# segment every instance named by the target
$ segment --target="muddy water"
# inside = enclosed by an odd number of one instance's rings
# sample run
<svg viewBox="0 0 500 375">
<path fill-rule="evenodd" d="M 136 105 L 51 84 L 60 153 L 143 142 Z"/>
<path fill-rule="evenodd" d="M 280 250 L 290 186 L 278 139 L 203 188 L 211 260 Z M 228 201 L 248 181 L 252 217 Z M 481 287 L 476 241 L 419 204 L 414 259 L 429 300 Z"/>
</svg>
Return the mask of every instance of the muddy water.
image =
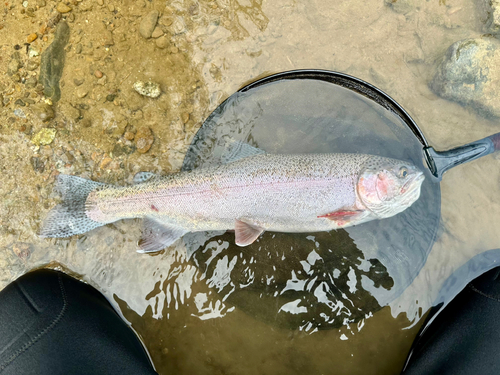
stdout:
<svg viewBox="0 0 500 375">
<path fill-rule="evenodd" d="M 38 73 L 19 67 L 20 78 L 5 74 L 12 54 L 19 50 L 26 65 L 25 43 L 27 35 L 37 31 L 40 35 L 30 46 L 40 52 L 46 49 L 54 37 L 53 31 L 40 32 L 56 12 L 53 1 L 6 4 L 1 25 L 2 90 L 5 106 L 0 109 L 0 251 L 1 287 L 30 269 L 48 264 L 70 270 L 103 292 L 143 338 L 160 373 L 242 374 L 265 373 L 366 373 L 383 374 L 398 373 L 418 327 L 419 319 L 438 297 L 445 279 L 475 256 L 499 247 L 500 201 L 498 160 L 491 156 L 449 171 L 441 184 L 441 223 L 436 241 L 424 266 L 406 290 L 387 307 L 375 306 L 365 319 L 344 327 L 317 331 L 286 327 L 258 316 L 279 299 L 259 300 L 247 309 L 243 303 L 252 296 L 240 295 L 240 302 L 223 298 L 231 286 L 234 257 L 224 253 L 229 237 L 202 246 L 221 265 L 214 274 L 205 274 L 183 244 L 155 255 L 136 255 L 134 246 L 140 234 L 140 221 L 119 222 L 72 239 L 42 240 L 35 236 L 41 220 L 58 199 L 51 191 L 56 173 L 71 173 L 105 182 L 128 183 L 136 171 L 147 170 L 163 173 L 179 170 L 188 147 L 201 123 L 221 102 L 248 81 L 278 71 L 305 68 L 330 69 L 353 75 L 372 83 L 392 96 L 413 116 L 434 148 L 447 149 L 497 132 L 496 123 L 477 116 L 474 111 L 436 97 L 427 87 L 440 57 L 455 40 L 480 36 L 484 17 L 473 1 L 400 2 L 401 8 L 370 0 L 358 5 L 351 2 L 290 1 L 270 2 L 251 1 L 177 2 L 101 2 L 88 0 L 71 2 L 72 11 L 64 15 L 71 31 L 62 78 L 60 102 L 54 103 L 56 118 L 44 124 L 32 110 L 32 103 L 15 104 L 17 99 L 44 100 L 41 91 L 24 85 L 22 74 Z M 140 20 L 155 8 L 161 13 L 158 21 L 167 40 L 166 45 L 139 36 Z M 133 133 L 146 126 L 152 130 L 155 143 L 147 153 L 131 151 L 137 144 L 123 137 L 126 132 Z M 160 83 L 163 93 L 157 100 L 140 96 L 131 89 L 134 81 L 150 79 Z M 29 141 L 42 126 L 57 129 L 56 139 L 49 146 L 36 147 Z M 479 266 L 465 267 L 460 280 L 497 261 L 496 253 L 490 253 Z M 20 108 L 27 118 L 13 114 Z"/>
</svg>

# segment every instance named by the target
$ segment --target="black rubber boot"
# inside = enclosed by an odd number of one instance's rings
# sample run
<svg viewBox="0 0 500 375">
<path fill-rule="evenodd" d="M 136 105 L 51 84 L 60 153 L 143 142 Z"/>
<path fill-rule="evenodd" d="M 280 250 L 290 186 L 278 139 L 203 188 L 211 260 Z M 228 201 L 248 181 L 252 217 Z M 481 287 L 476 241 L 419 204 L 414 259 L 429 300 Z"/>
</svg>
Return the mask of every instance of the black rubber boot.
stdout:
<svg viewBox="0 0 500 375">
<path fill-rule="evenodd" d="M 474 280 L 451 301 L 435 318 L 430 325 L 414 343 L 408 362 L 403 374 L 408 375 L 424 374 L 455 375 L 479 375 L 500 374 L 500 268 L 497 267 L 485 273 Z"/>
<path fill-rule="evenodd" d="M 39 270 L 27 274 L 10 284 L 0 292 L 0 374 L 35 374 L 39 375 L 72 374 L 156 374 L 144 348 L 136 335 L 115 311 L 103 295 L 92 287 L 57 271 L 47 270 Z"/>
</svg>

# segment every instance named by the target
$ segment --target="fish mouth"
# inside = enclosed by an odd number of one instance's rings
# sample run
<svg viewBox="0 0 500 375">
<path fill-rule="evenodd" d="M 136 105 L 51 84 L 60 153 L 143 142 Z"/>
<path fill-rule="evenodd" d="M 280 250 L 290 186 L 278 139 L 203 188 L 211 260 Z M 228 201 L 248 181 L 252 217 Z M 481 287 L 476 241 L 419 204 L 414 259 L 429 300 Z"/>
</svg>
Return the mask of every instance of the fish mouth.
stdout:
<svg viewBox="0 0 500 375">
<path fill-rule="evenodd" d="M 415 190 L 419 188 L 425 178 L 423 172 L 417 172 L 415 176 L 406 182 L 402 187 L 400 191 L 401 191 L 402 195 L 410 190 Z"/>
</svg>

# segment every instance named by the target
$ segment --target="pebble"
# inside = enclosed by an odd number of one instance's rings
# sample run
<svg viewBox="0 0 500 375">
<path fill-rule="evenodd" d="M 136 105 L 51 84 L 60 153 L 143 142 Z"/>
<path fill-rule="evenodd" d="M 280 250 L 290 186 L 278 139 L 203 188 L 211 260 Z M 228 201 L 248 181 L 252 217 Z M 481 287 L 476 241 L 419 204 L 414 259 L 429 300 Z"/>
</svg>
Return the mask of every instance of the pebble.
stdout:
<svg viewBox="0 0 500 375">
<path fill-rule="evenodd" d="M 83 78 L 79 79 L 80 78 L 74 78 L 73 81 L 76 86 L 79 86 L 83 84 L 85 80 Z"/>
<path fill-rule="evenodd" d="M 179 49 L 177 47 L 173 46 L 170 48 L 170 52 L 173 54 L 175 54 L 179 52 Z"/>
<path fill-rule="evenodd" d="M 148 127 L 141 127 L 143 128 L 139 128 L 135 136 L 135 142 L 137 149 L 138 153 L 144 153 L 148 152 L 152 145 L 154 141 L 154 137 L 152 132 L 150 128 Z"/>
<path fill-rule="evenodd" d="M 184 124 L 185 124 L 189 121 L 190 115 L 190 114 L 186 112 L 187 113 L 182 113 L 181 115 L 181 119 L 183 123 Z"/>
<path fill-rule="evenodd" d="M 26 243 L 19 242 L 12 244 L 12 250 L 15 255 L 22 260 L 25 261 L 30 257 L 34 250 L 33 246 L 34 245 Z"/>
<path fill-rule="evenodd" d="M 38 82 L 36 77 L 34 76 L 30 76 L 25 82 L 25 86 L 28 88 L 35 88 Z"/>
<path fill-rule="evenodd" d="M 59 108 L 61 113 L 69 120 L 75 122 L 79 120 L 81 116 L 81 113 L 79 109 L 74 107 L 68 103 L 62 103 Z"/>
<path fill-rule="evenodd" d="M 112 152 L 114 157 L 119 157 L 119 156 L 132 154 L 136 149 L 137 148 L 133 145 L 122 145 L 121 143 L 117 143 L 114 147 Z"/>
<path fill-rule="evenodd" d="M 72 9 L 71 7 L 62 2 L 59 2 L 56 7 L 56 10 L 60 13 L 67 13 L 71 11 Z"/>
<path fill-rule="evenodd" d="M 156 98 L 160 96 L 161 92 L 159 83 L 153 82 L 148 81 L 150 82 L 136 81 L 133 86 L 136 91 L 137 92 L 142 95 L 147 97 Z"/>
<path fill-rule="evenodd" d="M 94 73 L 95 77 L 100 78 L 104 77 L 103 76 L 103 74 L 100 70 L 96 70 Z"/>
<path fill-rule="evenodd" d="M 124 134 L 124 138 L 127 140 L 132 141 L 134 139 L 135 135 L 133 132 L 126 131 Z"/>
<path fill-rule="evenodd" d="M 37 69 L 39 65 L 39 63 L 33 60 L 29 60 L 26 64 L 26 70 L 31 71 L 33 71 Z"/>
<path fill-rule="evenodd" d="M 38 7 L 42 7 L 41 8 L 46 6 L 46 1 L 44 0 L 37 0 L 36 3 Z"/>
<path fill-rule="evenodd" d="M 149 39 L 151 36 L 154 30 L 158 20 L 159 12 L 155 10 L 149 13 L 145 16 L 142 19 L 139 27 L 139 31 L 142 37 Z"/>
<path fill-rule="evenodd" d="M 105 169 L 112 161 L 111 157 L 105 156 L 102 160 L 100 164 L 100 168 L 103 169 Z"/>
<path fill-rule="evenodd" d="M 162 36 L 155 40 L 155 42 L 157 47 L 161 49 L 163 49 L 167 47 L 169 43 L 169 42 L 166 36 Z"/>
<path fill-rule="evenodd" d="M 10 76 L 14 75 L 20 69 L 21 65 L 20 61 L 19 61 L 16 59 L 12 59 L 9 63 L 8 65 L 7 72 Z"/>
<path fill-rule="evenodd" d="M 89 118 L 85 118 L 81 120 L 80 123 L 82 127 L 87 128 L 91 127 L 92 123 L 92 122 Z"/>
<path fill-rule="evenodd" d="M 97 3 L 99 6 L 103 6 L 104 4 L 104 0 L 97 0 Z"/>
<path fill-rule="evenodd" d="M 45 169 L 45 165 L 41 159 L 42 158 L 36 157 L 31 157 L 30 162 L 35 172 L 37 172 L 42 173 L 44 170 Z"/>
<path fill-rule="evenodd" d="M 21 118 L 26 118 L 26 115 L 23 110 L 22 110 L 18 108 L 13 111 L 14 115 Z"/>
<path fill-rule="evenodd" d="M 105 46 L 112 46 L 115 44 L 114 41 L 112 33 L 108 30 L 104 30 L 104 31 L 102 34 L 102 45 Z"/>
<path fill-rule="evenodd" d="M 20 106 L 24 106 L 26 105 L 23 101 L 22 99 L 17 99 L 15 102 L 15 104 Z"/>
<path fill-rule="evenodd" d="M 48 145 L 52 143 L 55 138 L 57 132 L 56 129 L 48 128 L 42 128 L 40 131 L 35 134 L 31 140 L 31 142 L 37 146 L 46 145 Z"/>
<path fill-rule="evenodd" d="M 82 44 L 78 43 L 75 48 L 75 53 L 77 54 L 81 54 L 83 49 L 83 48 Z"/>
<path fill-rule="evenodd" d="M 46 122 L 52 120 L 55 116 L 54 110 L 53 110 L 52 106 L 49 105 L 45 103 L 41 103 L 31 106 L 32 110 L 36 117 L 37 117 L 44 122 Z"/>
<path fill-rule="evenodd" d="M 31 43 L 37 39 L 38 37 L 39 36 L 35 33 L 31 33 L 33 34 L 28 35 L 27 39 L 27 43 Z"/>
<path fill-rule="evenodd" d="M 35 49 L 30 46 L 29 49 L 28 55 L 30 58 L 35 57 L 40 55 L 39 51 Z"/>
<path fill-rule="evenodd" d="M 108 5 L 108 9 L 110 12 L 114 12 L 115 10 L 115 9 L 114 5 L 110 4 Z"/>
<path fill-rule="evenodd" d="M 157 38 L 158 38 L 165 34 L 164 33 L 162 29 L 161 28 L 157 26 L 157 28 L 156 26 L 153 32 L 152 31 L 151 37 L 156 39 Z"/>
<path fill-rule="evenodd" d="M 81 99 L 88 95 L 88 90 L 84 87 L 79 87 L 76 91 L 76 96 Z"/>
</svg>

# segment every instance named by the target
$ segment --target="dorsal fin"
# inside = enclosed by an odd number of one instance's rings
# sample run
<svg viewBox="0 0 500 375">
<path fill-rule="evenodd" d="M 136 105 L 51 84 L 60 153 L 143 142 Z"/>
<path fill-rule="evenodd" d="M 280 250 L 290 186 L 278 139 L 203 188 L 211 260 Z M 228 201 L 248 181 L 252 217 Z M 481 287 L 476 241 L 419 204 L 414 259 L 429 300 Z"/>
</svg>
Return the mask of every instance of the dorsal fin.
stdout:
<svg viewBox="0 0 500 375">
<path fill-rule="evenodd" d="M 258 148 L 252 146 L 246 143 L 239 141 L 232 140 L 228 144 L 226 149 L 223 153 L 221 157 L 222 163 L 227 164 L 247 157 L 264 154 L 266 152 Z"/>
</svg>

